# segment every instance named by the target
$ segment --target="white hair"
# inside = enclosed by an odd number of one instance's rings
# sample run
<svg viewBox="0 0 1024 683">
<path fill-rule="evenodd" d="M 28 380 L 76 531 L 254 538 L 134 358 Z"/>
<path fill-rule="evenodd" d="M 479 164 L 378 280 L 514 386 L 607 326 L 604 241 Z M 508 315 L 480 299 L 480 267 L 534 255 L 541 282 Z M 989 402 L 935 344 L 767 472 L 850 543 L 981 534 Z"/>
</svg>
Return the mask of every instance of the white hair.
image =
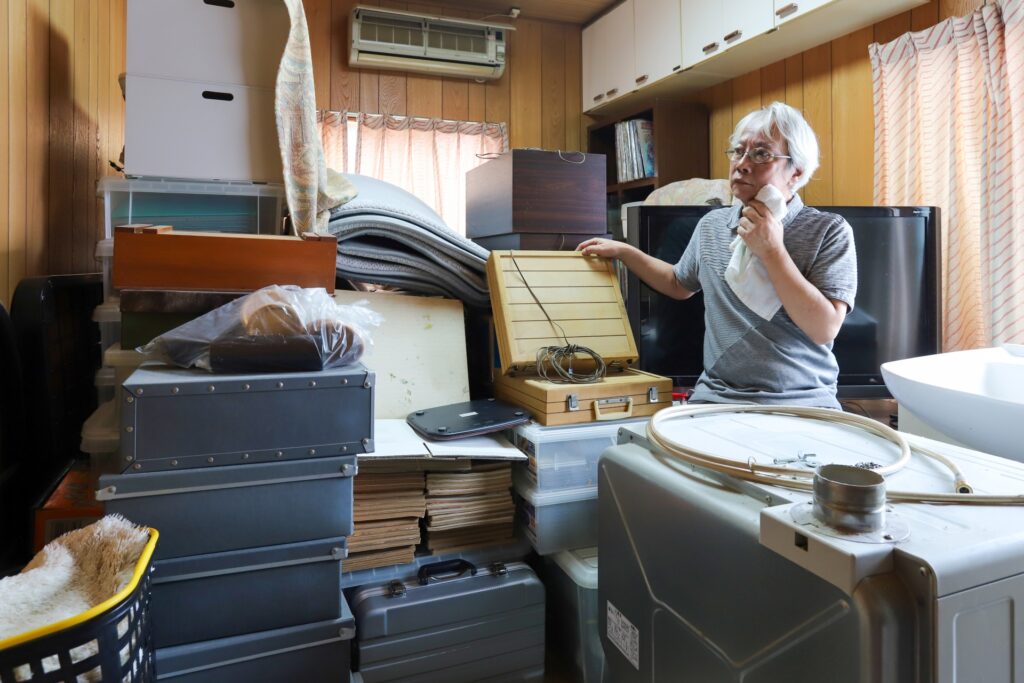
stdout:
<svg viewBox="0 0 1024 683">
<path fill-rule="evenodd" d="M 798 190 L 809 182 L 819 165 L 819 145 L 813 130 L 798 110 L 784 103 L 776 101 L 761 109 L 749 113 L 740 120 L 730 138 L 730 146 L 736 146 L 741 138 L 748 133 L 759 134 L 769 139 L 785 142 L 791 157 L 790 162 L 800 172 L 793 189 Z"/>
</svg>

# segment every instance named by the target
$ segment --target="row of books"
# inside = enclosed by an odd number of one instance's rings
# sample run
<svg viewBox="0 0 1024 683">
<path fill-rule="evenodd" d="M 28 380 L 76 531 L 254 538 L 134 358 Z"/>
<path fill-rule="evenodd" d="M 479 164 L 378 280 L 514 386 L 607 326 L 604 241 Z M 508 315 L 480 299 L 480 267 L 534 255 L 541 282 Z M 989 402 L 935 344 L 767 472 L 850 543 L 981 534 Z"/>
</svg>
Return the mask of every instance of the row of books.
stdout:
<svg viewBox="0 0 1024 683">
<path fill-rule="evenodd" d="M 620 183 L 655 176 L 653 125 L 651 121 L 643 119 L 635 119 L 615 123 L 616 144 L 617 178 Z"/>
</svg>

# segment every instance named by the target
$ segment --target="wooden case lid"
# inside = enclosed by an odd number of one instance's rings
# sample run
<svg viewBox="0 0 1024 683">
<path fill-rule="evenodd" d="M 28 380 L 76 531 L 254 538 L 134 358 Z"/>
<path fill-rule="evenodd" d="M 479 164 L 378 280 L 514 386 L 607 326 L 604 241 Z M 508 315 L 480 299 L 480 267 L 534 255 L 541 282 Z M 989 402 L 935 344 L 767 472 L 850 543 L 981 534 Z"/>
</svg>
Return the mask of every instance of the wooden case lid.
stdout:
<svg viewBox="0 0 1024 683">
<path fill-rule="evenodd" d="M 534 372 L 537 350 L 542 346 L 565 346 L 563 331 L 569 342 L 590 348 L 602 356 L 607 364 L 617 363 L 626 368 L 636 363 L 638 353 L 623 301 L 613 263 L 604 258 L 563 251 L 502 251 L 491 251 L 486 267 L 502 373 Z M 562 330 L 550 323 L 544 311 Z"/>
</svg>

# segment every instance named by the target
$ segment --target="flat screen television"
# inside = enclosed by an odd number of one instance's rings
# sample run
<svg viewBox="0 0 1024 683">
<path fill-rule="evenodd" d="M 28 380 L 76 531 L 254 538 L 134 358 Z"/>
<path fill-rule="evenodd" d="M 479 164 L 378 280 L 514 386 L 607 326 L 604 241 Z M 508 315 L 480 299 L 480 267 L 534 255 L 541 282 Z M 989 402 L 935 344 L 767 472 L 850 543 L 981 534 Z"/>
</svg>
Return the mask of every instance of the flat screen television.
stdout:
<svg viewBox="0 0 1024 683">
<path fill-rule="evenodd" d="M 889 398 L 879 366 L 888 361 L 940 352 L 940 293 L 939 210 L 935 207 L 868 207 L 818 206 L 820 210 L 841 214 L 852 226 L 857 253 L 859 282 L 854 311 L 848 315 L 832 347 L 839 365 L 838 392 L 840 399 Z M 673 378 L 676 387 L 693 387 L 703 368 L 704 306 L 701 294 L 679 302 L 652 291 L 631 273 L 622 278 L 627 310 L 639 351 L 639 368 Z M 637 206 L 628 208 L 626 241 L 645 252 L 674 265 L 681 257 L 699 220 L 715 206 Z"/>
</svg>

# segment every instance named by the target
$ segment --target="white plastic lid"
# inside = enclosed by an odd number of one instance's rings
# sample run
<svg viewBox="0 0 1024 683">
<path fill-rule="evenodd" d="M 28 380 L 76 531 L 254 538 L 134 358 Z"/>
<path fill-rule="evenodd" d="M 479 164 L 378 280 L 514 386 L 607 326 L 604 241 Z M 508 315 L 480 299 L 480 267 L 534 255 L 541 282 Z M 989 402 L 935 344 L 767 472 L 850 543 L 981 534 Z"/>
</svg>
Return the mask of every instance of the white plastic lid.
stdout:
<svg viewBox="0 0 1024 683">
<path fill-rule="evenodd" d="M 127 368 L 136 368 L 148 359 L 145 355 L 133 349 L 123 350 L 119 342 L 113 344 L 104 351 L 103 362 L 104 366 Z"/>
<path fill-rule="evenodd" d="M 96 387 L 115 386 L 116 374 L 114 368 L 108 367 L 102 367 L 96 372 L 95 379 L 95 383 Z"/>
<path fill-rule="evenodd" d="M 579 587 L 590 590 L 596 590 L 598 586 L 598 547 L 591 547 L 559 552 L 555 554 L 553 559 L 558 565 Z"/>
<path fill-rule="evenodd" d="M 119 448 L 119 431 L 116 422 L 116 416 L 114 399 L 106 402 L 99 406 L 89 418 L 83 424 L 80 447 L 83 452 L 91 454 L 99 454 L 116 453 Z"/>
<path fill-rule="evenodd" d="M 97 196 L 101 196 L 106 192 L 134 192 L 157 193 L 231 195 L 285 197 L 284 184 L 265 184 L 240 181 L 202 182 L 184 180 L 157 178 L 126 178 L 114 176 L 106 176 L 97 181 Z"/>
<path fill-rule="evenodd" d="M 541 507 L 598 498 L 598 486 L 567 489 L 559 489 L 548 492 L 540 492 L 530 481 L 527 475 L 523 474 L 521 469 L 517 468 L 513 472 L 514 487 L 516 492 L 534 507 Z"/>
<path fill-rule="evenodd" d="M 114 249 L 114 242 L 113 238 L 108 238 L 97 241 L 95 256 L 97 259 L 112 258 Z"/>
<path fill-rule="evenodd" d="M 95 308 L 92 318 L 96 323 L 120 323 L 121 319 L 120 305 L 118 297 L 112 297 Z"/>
<path fill-rule="evenodd" d="M 617 421 L 545 427 L 534 421 L 528 423 L 515 428 L 515 432 L 520 436 L 534 443 L 544 443 L 595 438 L 606 436 L 614 436 L 620 427 L 635 425 L 645 425 L 650 418 L 640 418 Z"/>
</svg>

